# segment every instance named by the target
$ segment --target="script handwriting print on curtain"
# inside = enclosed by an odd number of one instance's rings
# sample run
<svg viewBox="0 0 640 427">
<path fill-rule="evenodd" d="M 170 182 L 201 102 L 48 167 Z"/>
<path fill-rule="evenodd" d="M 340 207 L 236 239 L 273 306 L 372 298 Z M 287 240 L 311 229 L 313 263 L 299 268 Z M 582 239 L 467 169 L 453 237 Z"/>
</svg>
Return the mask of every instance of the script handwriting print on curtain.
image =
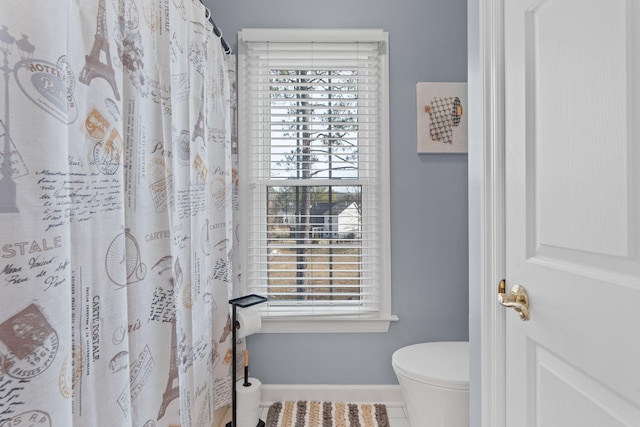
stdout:
<svg viewBox="0 0 640 427">
<path fill-rule="evenodd" d="M 178 0 L 159 4 L 151 0 L 101 0 L 42 3 L 36 11 L 15 0 L 0 4 L 0 92 L 4 101 L 0 103 L 0 313 L 0 426 L 18 425 L 26 419 L 44 426 L 211 426 L 214 409 L 230 402 L 230 340 L 225 333 L 232 278 L 233 195 L 230 117 L 231 86 L 228 81 L 227 60 L 200 4 Z"/>
</svg>

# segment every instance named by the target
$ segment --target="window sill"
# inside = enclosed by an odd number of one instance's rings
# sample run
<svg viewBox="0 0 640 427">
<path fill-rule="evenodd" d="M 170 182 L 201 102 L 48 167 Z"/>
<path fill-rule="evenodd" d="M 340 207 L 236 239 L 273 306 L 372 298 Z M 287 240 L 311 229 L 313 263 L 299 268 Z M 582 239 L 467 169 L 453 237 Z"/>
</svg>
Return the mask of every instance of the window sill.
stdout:
<svg viewBox="0 0 640 427">
<path fill-rule="evenodd" d="M 388 316 L 363 317 L 343 316 L 321 317 L 297 316 L 273 318 L 262 316 L 262 328 L 259 333 L 373 333 L 388 332 L 390 323 L 399 320 L 398 316 L 394 315 L 386 315 Z"/>
</svg>

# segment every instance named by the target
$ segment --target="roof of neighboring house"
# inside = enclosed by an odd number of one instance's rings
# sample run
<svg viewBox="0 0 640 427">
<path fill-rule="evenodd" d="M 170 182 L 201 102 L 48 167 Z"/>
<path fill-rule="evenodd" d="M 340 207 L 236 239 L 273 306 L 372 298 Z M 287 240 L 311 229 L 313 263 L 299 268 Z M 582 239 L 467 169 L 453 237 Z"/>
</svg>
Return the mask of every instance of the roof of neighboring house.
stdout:
<svg viewBox="0 0 640 427">
<path fill-rule="evenodd" d="M 348 201 L 339 201 L 341 202 L 327 203 L 315 203 L 311 208 L 311 213 L 310 213 L 312 217 L 322 217 L 330 215 L 338 215 L 350 206 L 356 202 Z"/>
</svg>

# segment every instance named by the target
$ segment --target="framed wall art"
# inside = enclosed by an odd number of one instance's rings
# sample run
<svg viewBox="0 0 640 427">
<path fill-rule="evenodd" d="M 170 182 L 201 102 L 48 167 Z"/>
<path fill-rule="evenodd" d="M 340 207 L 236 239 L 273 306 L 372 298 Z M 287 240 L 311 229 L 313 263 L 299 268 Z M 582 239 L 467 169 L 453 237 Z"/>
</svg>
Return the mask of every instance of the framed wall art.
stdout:
<svg viewBox="0 0 640 427">
<path fill-rule="evenodd" d="M 418 82 L 416 88 L 417 110 L 417 153 L 467 153 L 467 143 L 468 115 L 466 110 L 467 106 L 467 83 L 459 82 Z"/>
</svg>

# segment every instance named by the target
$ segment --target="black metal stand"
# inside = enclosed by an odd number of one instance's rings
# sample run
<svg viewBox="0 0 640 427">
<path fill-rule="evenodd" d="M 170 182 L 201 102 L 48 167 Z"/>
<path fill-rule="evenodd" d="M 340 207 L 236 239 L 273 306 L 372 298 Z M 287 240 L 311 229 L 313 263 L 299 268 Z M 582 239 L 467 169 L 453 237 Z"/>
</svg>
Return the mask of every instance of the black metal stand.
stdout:
<svg viewBox="0 0 640 427">
<path fill-rule="evenodd" d="M 229 302 L 232 306 L 232 342 L 233 340 L 232 353 L 232 421 L 226 424 L 226 427 L 237 427 L 236 418 L 237 405 L 236 398 L 237 366 L 237 358 L 236 343 L 237 345 L 236 331 L 239 325 L 237 323 L 237 307 L 245 308 L 251 306 L 262 303 L 267 301 L 267 298 L 256 294 L 251 294 L 249 295 L 229 300 Z M 256 427 L 265 427 L 265 422 L 259 419 Z"/>
</svg>

